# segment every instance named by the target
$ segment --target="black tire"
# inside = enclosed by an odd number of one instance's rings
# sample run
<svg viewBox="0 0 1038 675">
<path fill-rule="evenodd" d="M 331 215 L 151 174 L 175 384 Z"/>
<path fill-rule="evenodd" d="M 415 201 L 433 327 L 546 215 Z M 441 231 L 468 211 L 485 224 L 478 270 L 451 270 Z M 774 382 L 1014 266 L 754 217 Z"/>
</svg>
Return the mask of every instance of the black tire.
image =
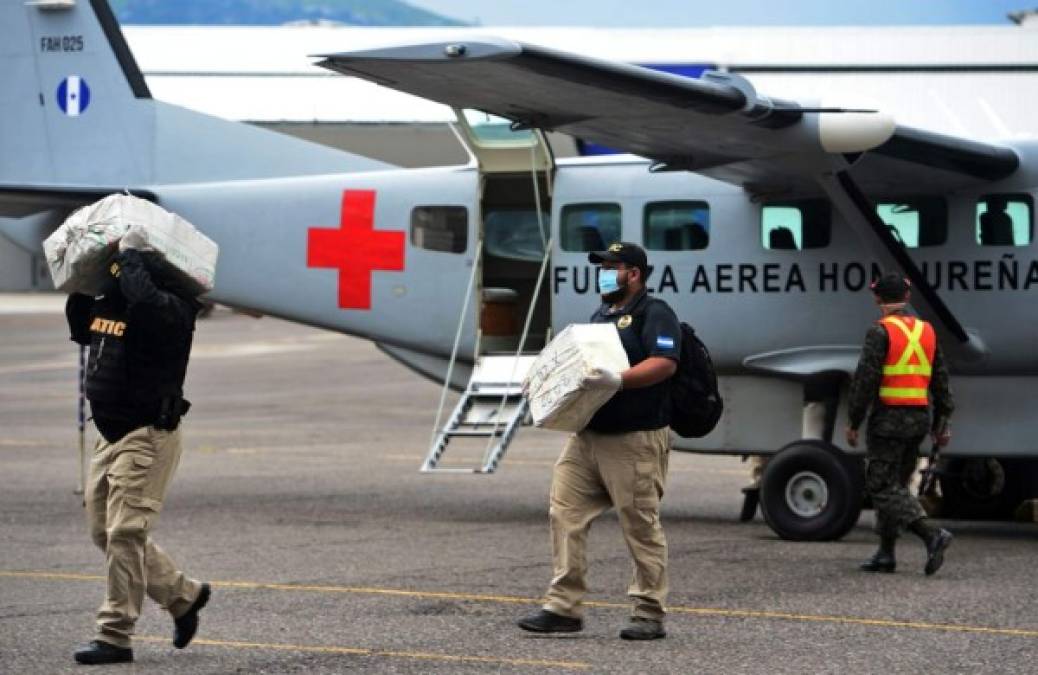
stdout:
<svg viewBox="0 0 1038 675">
<path fill-rule="evenodd" d="M 942 498 L 942 516 L 965 519 L 982 520 L 999 520 L 1011 518 L 1016 508 L 1022 501 L 1038 496 L 1038 463 L 1033 460 L 997 458 L 997 471 L 1002 476 L 995 476 L 987 465 L 990 460 L 982 458 L 941 458 L 939 476 Z M 991 487 L 1001 488 L 992 492 Z"/>
<path fill-rule="evenodd" d="M 841 539 L 856 523 L 862 510 L 864 479 L 860 460 L 847 455 L 837 448 L 821 441 L 797 441 L 780 450 L 769 462 L 762 477 L 761 494 L 761 508 L 767 523 L 775 533 L 784 539 L 796 541 L 827 541 Z"/>
</svg>

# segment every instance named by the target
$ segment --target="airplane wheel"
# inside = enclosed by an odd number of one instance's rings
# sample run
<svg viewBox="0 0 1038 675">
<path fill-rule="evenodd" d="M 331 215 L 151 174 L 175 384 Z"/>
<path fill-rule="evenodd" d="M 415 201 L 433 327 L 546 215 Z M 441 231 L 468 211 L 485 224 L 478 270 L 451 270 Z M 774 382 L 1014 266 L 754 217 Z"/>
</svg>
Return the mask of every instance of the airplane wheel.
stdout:
<svg viewBox="0 0 1038 675">
<path fill-rule="evenodd" d="M 855 525 L 862 509 L 864 480 L 860 461 L 847 455 L 834 446 L 820 441 L 796 441 L 779 451 L 769 462 L 762 477 L 761 506 L 765 520 L 774 532 L 784 539 L 798 541 L 823 541 L 840 539 Z"/>
<path fill-rule="evenodd" d="M 1032 460 L 983 458 L 941 458 L 939 478 L 943 500 L 942 515 L 957 518 L 984 520 L 988 519 L 997 520 L 1011 517 L 1015 508 L 1025 499 L 1034 498 L 1038 491 L 1034 487 L 1038 478 L 1038 464 Z"/>
</svg>

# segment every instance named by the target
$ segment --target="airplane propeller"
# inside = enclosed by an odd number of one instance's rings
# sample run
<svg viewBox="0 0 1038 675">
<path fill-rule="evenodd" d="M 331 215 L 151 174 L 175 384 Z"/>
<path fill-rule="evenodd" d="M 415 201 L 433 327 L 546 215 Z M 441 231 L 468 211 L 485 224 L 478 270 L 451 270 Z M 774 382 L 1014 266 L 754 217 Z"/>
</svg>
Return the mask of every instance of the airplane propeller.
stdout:
<svg viewBox="0 0 1038 675">
<path fill-rule="evenodd" d="M 807 107 L 791 107 L 789 108 L 777 107 L 772 110 L 780 112 L 784 111 L 806 113 L 878 113 L 880 110 L 872 109 L 840 108 L 833 108 L 817 107 L 813 108 Z"/>
</svg>

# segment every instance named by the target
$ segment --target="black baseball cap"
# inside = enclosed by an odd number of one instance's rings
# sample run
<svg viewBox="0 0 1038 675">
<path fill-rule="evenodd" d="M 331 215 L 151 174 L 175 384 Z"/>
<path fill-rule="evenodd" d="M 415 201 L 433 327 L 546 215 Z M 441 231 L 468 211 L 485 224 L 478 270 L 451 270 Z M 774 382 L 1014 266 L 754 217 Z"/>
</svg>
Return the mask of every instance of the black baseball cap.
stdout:
<svg viewBox="0 0 1038 675">
<path fill-rule="evenodd" d="M 910 289 L 910 282 L 899 274 L 886 274 L 872 283 L 870 287 L 873 293 L 881 300 L 885 302 L 898 302 L 903 300 Z"/>
<path fill-rule="evenodd" d="M 589 253 L 588 260 L 595 265 L 606 261 L 622 263 L 639 268 L 644 276 L 648 269 L 647 256 L 643 248 L 634 243 L 626 242 L 617 242 L 612 244 L 604 251 L 594 251 Z"/>
</svg>

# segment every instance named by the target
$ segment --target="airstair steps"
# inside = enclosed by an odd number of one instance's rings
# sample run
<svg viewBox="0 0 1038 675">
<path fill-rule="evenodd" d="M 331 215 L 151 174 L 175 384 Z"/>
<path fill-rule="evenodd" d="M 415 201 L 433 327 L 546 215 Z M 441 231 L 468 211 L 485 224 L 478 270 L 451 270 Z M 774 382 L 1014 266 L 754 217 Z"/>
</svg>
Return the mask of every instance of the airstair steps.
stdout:
<svg viewBox="0 0 1038 675">
<path fill-rule="evenodd" d="M 425 472 L 451 472 L 492 473 L 496 470 L 517 430 L 525 422 L 528 415 L 528 404 L 522 392 L 522 381 L 536 357 L 534 354 L 483 355 L 477 359 L 469 384 L 456 405 L 446 424 L 435 436 L 421 470 Z M 480 464 L 473 467 L 439 466 L 451 441 L 456 438 L 486 438 L 488 442 Z"/>
</svg>

